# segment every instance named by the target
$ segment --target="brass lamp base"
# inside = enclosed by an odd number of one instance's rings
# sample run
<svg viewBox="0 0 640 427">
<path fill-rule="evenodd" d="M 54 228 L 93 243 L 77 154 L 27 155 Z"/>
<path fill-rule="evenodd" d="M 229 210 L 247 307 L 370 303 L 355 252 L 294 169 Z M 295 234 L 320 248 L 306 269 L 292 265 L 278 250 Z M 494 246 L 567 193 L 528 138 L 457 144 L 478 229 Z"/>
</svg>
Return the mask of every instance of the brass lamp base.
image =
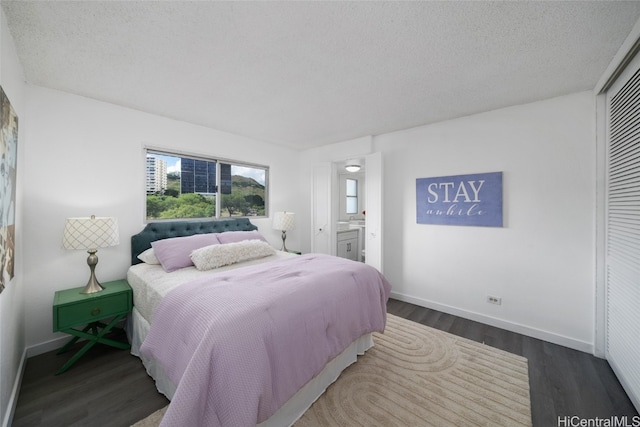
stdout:
<svg viewBox="0 0 640 427">
<path fill-rule="evenodd" d="M 96 254 L 97 250 L 88 250 L 89 255 L 87 259 L 87 263 L 89 266 L 91 271 L 89 280 L 84 288 L 80 293 L 85 294 L 89 294 L 99 292 L 105 289 L 98 281 L 95 275 L 95 267 L 98 262 L 98 258 Z"/>
</svg>

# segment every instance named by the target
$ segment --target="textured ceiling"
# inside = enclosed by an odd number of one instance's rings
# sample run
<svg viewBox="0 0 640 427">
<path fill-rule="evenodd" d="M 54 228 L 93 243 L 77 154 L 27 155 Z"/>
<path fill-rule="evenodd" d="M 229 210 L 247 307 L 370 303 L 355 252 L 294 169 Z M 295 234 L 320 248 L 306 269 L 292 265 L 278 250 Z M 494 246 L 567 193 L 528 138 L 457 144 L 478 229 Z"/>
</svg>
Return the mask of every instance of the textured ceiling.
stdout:
<svg viewBox="0 0 640 427">
<path fill-rule="evenodd" d="M 374 135 L 494 109 L 592 89 L 640 16 L 640 1 L 565 2 L 431 2 L 278 2 L 24 1 L 1 1 L 28 82 L 250 137 L 303 149 L 367 135 Z"/>
</svg>

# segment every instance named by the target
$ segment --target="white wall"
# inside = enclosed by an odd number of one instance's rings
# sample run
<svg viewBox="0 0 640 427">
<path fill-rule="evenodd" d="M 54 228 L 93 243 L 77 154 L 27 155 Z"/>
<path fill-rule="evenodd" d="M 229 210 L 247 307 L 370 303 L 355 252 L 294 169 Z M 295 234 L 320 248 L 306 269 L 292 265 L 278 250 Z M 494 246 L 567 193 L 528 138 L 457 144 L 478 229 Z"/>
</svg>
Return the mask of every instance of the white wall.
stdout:
<svg viewBox="0 0 640 427">
<path fill-rule="evenodd" d="M 24 75 L 16 54 L 12 38 L 9 32 L 4 13 L 0 8 L 0 84 L 11 103 L 19 121 L 19 134 L 17 164 L 17 184 L 15 220 L 16 230 L 14 277 L 0 295 L 0 425 L 7 426 L 9 422 L 11 407 L 17 398 L 15 386 L 18 382 L 18 376 L 21 370 L 20 365 L 25 346 L 24 327 L 24 297 L 26 293 L 24 289 L 23 258 L 24 254 L 23 241 L 23 228 L 22 215 L 24 211 L 22 198 L 24 177 L 25 146 L 26 142 L 24 129 L 27 122 L 25 110 L 24 91 Z"/>
<path fill-rule="evenodd" d="M 385 274 L 392 283 L 394 297 L 591 352 L 594 339 L 595 249 L 595 101 L 592 92 L 585 92 L 374 137 L 374 149 L 384 154 L 384 208 Z M 495 228 L 416 224 L 416 179 L 420 178 L 496 171 L 503 171 L 504 228 Z M 502 297 L 502 306 L 488 304 L 485 297 L 489 294 Z"/>
<path fill-rule="evenodd" d="M 104 282 L 125 277 L 130 261 L 130 236 L 143 229 L 144 185 L 144 167 L 143 144 L 158 147 L 245 161 L 270 166 L 270 206 L 272 212 L 279 210 L 300 211 L 298 153 L 278 146 L 140 112 L 41 87 L 27 87 L 27 102 L 30 125 L 28 129 L 27 163 L 24 172 L 24 268 L 24 286 L 29 298 L 26 310 L 26 346 L 39 345 L 30 355 L 58 346 L 64 335 L 52 333 L 51 306 L 55 290 L 85 285 L 90 271 L 86 264 L 87 252 L 63 250 L 61 242 L 65 218 L 72 216 L 114 216 L 118 218 L 120 231 L 120 246 L 98 250 L 99 262 L 96 269 L 98 279 Z M 253 221 L 274 246 L 278 247 L 280 232 L 271 229 L 271 219 L 258 219 Z M 294 230 L 288 236 L 288 247 L 299 247 L 299 230 Z"/>
</svg>

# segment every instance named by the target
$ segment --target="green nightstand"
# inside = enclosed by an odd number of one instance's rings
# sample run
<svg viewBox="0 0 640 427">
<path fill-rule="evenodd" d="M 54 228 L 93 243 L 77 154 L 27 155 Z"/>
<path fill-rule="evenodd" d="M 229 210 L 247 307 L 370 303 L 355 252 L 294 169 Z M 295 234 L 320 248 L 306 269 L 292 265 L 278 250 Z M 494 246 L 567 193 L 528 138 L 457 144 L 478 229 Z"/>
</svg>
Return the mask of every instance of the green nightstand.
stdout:
<svg viewBox="0 0 640 427">
<path fill-rule="evenodd" d="M 85 286 L 56 292 L 53 305 L 53 332 L 59 331 L 75 336 L 59 350 L 57 354 L 64 353 L 81 338 L 87 339 L 87 344 L 70 359 L 57 371 L 56 375 L 64 372 L 94 345 L 100 343 L 122 349 L 129 349 L 130 345 L 126 342 L 116 341 L 105 337 L 106 334 L 114 328 L 132 310 L 133 304 L 132 290 L 126 280 L 119 280 L 101 284 L 105 287 L 103 291 L 91 294 L 81 294 L 80 292 Z M 100 321 L 111 318 L 113 319 L 107 324 Z M 82 330 L 74 328 L 86 325 Z"/>
</svg>

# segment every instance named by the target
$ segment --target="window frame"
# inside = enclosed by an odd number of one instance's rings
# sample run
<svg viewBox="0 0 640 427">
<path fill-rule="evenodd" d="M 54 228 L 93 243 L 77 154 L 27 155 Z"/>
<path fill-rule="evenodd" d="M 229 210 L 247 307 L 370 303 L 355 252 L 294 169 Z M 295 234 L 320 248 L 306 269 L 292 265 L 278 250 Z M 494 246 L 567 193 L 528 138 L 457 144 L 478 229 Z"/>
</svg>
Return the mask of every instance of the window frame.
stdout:
<svg viewBox="0 0 640 427">
<path fill-rule="evenodd" d="M 359 214 L 359 180 L 356 178 L 345 177 L 345 213 L 348 215 L 355 215 Z M 355 190 L 355 195 L 350 195 L 348 190 L 349 188 L 349 181 L 354 181 L 355 185 L 354 184 Z M 349 212 L 349 200 L 355 200 L 355 212 Z"/>
<path fill-rule="evenodd" d="M 144 146 L 143 151 L 144 171 L 145 175 L 143 181 L 145 199 L 143 205 L 143 223 L 171 221 L 193 221 L 211 219 L 222 219 L 230 217 L 221 215 L 224 208 L 220 202 L 222 201 L 221 184 L 221 164 L 227 164 L 231 166 L 243 167 L 264 170 L 265 177 L 264 188 L 264 214 L 252 216 L 234 216 L 231 218 L 249 218 L 256 219 L 269 217 L 269 180 L 270 170 L 269 166 L 244 161 L 240 161 L 221 157 L 208 156 L 200 154 L 178 150 L 173 150 L 151 146 Z M 162 156 L 182 158 L 187 158 L 215 163 L 216 165 L 216 175 L 215 212 L 214 216 L 209 217 L 153 218 L 149 218 L 147 212 L 147 156 L 150 154 L 156 154 Z"/>
</svg>

